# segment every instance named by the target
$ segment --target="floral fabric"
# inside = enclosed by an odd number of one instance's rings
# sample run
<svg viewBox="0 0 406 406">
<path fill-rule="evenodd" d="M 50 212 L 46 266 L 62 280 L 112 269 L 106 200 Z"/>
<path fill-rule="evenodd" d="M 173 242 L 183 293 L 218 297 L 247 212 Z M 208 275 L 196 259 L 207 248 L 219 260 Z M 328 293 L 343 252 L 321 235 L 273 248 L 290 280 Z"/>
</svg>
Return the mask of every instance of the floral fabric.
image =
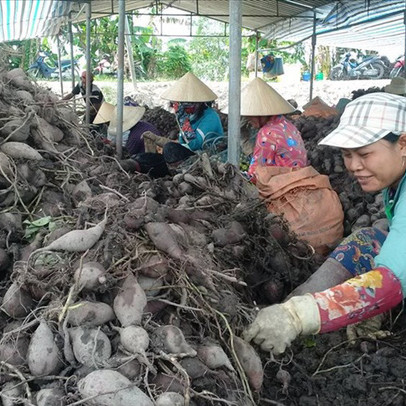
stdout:
<svg viewBox="0 0 406 406">
<path fill-rule="evenodd" d="M 303 140 L 298 129 L 281 114 L 276 116 L 271 116 L 270 120 L 260 129 L 257 135 L 255 145 L 248 172 L 249 177 L 254 177 L 257 166 L 271 166 L 294 167 L 304 167 L 308 165 L 307 152 L 305 148 Z"/>
<path fill-rule="evenodd" d="M 401 302 L 403 298 L 401 285 L 399 279 L 387 268 L 380 267 L 361 275 L 357 276 L 339 285 L 321 292 L 313 294 L 319 308 L 320 313 L 321 325 L 320 332 L 323 333 L 336 330 L 347 325 L 352 324 L 377 315 L 389 310 Z"/>
<path fill-rule="evenodd" d="M 378 255 L 383 244 L 386 238 L 387 234 L 377 228 L 367 227 L 356 231 L 344 239 L 341 243 L 330 255 L 330 257 L 341 263 L 353 276 L 360 275 L 372 270 L 375 266 L 374 258 Z"/>
<path fill-rule="evenodd" d="M 216 111 L 211 107 L 207 107 L 200 116 L 196 111 L 197 108 L 200 103 L 177 103 L 176 101 L 173 105 L 180 130 L 178 141 L 182 145 L 192 151 L 197 151 L 202 149 L 204 145 L 208 140 L 213 141 L 224 136 L 224 133 L 220 118 Z"/>
<path fill-rule="evenodd" d="M 197 103 L 181 103 L 175 102 L 173 107 L 178 120 L 181 131 L 184 137 L 189 141 L 196 138 L 196 134 L 194 130 L 191 125 L 191 119 L 192 121 L 197 107 Z"/>
</svg>

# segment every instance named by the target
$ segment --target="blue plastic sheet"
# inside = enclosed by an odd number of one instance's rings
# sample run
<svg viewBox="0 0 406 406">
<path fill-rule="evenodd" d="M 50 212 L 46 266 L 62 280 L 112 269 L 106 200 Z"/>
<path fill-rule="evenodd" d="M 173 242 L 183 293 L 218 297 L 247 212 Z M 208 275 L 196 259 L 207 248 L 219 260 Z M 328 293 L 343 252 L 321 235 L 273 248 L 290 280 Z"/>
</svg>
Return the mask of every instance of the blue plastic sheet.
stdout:
<svg viewBox="0 0 406 406">
<path fill-rule="evenodd" d="M 262 69 L 263 73 L 267 75 L 268 76 L 278 76 L 284 74 L 283 64 L 283 60 L 282 57 L 275 56 L 271 52 L 271 54 L 264 56 L 261 60 Z"/>
</svg>

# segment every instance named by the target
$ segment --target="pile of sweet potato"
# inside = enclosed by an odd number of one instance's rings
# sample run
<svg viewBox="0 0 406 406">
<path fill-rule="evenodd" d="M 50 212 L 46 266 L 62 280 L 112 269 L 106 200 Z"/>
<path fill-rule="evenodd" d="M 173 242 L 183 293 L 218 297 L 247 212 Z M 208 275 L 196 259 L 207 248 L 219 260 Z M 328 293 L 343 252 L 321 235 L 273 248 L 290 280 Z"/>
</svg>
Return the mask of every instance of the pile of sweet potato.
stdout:
<svg viewBox="0 0 406 406">
<path fill-rule="evenodd" d="M 62 107 L 50 93 L 29 81 L 20 70 L 0 75 L 0 135 L 0 272 L 0 395 L 3 405 L 23 404 L 34 405 L 205 405 L 226 404 L 242 406 L 260 404 L 263 364 L 255 349 L 239 338 L 243 328 L 254 318 L 256 305 L 279 302 L 312 273 L 323 260 L 305 243 L 296 239 L 282 218 L 267 212 L 254 187 L 232 166 L 211 160 L 205 154 L 188 161 L 171 176 L 163 179 L 150 179 L 147 175 L 127 173 L 114 157 L 104 155 L 97 141 L 83 131 L 75 114 L 68 107 Z"/>
<path fill-rule="evenodd" d="M 93 147 L 93 140 L 87 138 L 88 148 L 74 148 L 63 154 L 44 152 L 33 144 L 32 150 L 44 157 L 36 160 L 36 170 L 44 172 L 43 186 L 28 204 L 17 199 L 0 214 L 0 223 L 4 231 L 0 259 L 4 277 L 0 294 L 0 395 L 4 405 L 21 402 L 26 404 L 153 405 L 206 405 L 226 402 L 236 405 L 255 405 L 258 401 L 263 379 L 262 362 L 254 348 L 238 338 L 255 313 L 254 302 L 271 303 L 281 299 L 315 269 L 320 258 L 313 257 L 310 249 L 291 234 L 283 220 L 269 214 L 257 196 L 255 187 L 246 181 L 233 166 L 211 161 L 204 155 L 185 164 L 174 176 L 153 180 L 144 175 L 127 174 L 113 157 L 100 155 Z M 20 161 L 4 152 L 10 163 L 7 167 L 12 172 Z M 18 170 L 14 178 L 17 186 L 21 183 Z M 12 191 L 17 197 L 19 188 Z"/>
</svg>

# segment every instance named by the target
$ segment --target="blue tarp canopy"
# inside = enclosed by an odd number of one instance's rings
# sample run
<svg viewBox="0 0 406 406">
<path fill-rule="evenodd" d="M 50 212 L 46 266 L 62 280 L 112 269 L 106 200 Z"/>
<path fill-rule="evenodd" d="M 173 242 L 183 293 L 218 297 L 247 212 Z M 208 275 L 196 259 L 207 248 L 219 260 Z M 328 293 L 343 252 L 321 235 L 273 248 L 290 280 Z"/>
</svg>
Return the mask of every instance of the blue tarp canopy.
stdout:
<svg viewBox="0 0 406 406">
<path fill-rule="evenodd" d="M 3 42 L 55 35 L 59 32 L 61 25 L 66 24 L 70 12 L 74 3 L 67 1 L 43 0 L 0 0 L 0 42 Z"/>
<path fill-rule="evenodd" d="M 404 20 L 405 0 L 342 0 L 338 1 L 318 0 L 286 0 L 282 1 L 272 0 L 242 0 L 243 8 L 243 26 L 265 32 L 267 38 L 295 41 L 301 41 L 311 37 L 313 30 L 313 16 L 316 16 L 317 44 L 368 49 L 378 46 L 404 43 Z M 78 0 L 0 0 L 0 42 L 57 35 L 61 26 L 67 23 L 71 10 L 73 22 L 84 19 L 83 5 L 87 2 Z M 228 0 L 162 0 L 158 2 L 164 8 L 169 6 L 189 11 L 195 15 L 204 15 L 228 22 Z M 90 0 L 92 5 L 92 19 L 117 13 L 117 0 Z M 149 0 L 125 0 L 126 11 L 138 9 L 156 3 Z"/>
<path fill-rule="evenodd" d="M 377 46 L 392 45 L 398 45 L 404 42 L 405 27 L 404 22 L 405 0 L 343 0 L 317 9 L 319 13 L 316 24 L 317 43 L 342 47 L 369 49 L 373 49 Z M 300 41 L 310 38 L 313 32 L 313 20 L 298 18 L 291 18 L 272 25 L 265 34 L 266 38 L 294 41 Z M 312 16 L 312 12 L 304 12 L 299 17 Z"/>
</svg>

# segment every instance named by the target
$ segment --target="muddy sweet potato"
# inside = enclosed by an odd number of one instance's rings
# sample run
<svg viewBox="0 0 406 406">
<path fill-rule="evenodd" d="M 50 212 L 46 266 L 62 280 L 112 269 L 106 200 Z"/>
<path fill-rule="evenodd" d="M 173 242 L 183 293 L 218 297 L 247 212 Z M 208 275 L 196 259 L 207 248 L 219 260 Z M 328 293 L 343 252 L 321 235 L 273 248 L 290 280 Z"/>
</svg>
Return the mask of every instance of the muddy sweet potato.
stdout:
<svg viewBox="0 0 406 406">
<path fill-rule="evenodd" d="M 59 388 L 44 388 L 37 392 L 36 396 L 37 406 L 65 406 L 66 402 L 64 398 L 64 391 Z"/>
<path fill-rule="evenodd" d="M 62 367 L 61 354 L 55 343 L 54 336 L 47 323 L 43 320 L 41 320 L 40 324 L 33 334 L 28 348 L 27 359 L 29 368 L 32 375 L 37 376 L 57 374 Z"/>
<path fill-rule="evenodd" d="M 107 217 L 93 227 L 85 230 L 74 230 L 69 232 L 65 234 L 42 249 L 43 250 L 68 251 L 69 252 L 83 252 L 91 248 L 100 238 L 105 228 L 107 221 Z"/>
<path fill-rule="evenodd" d="M 152 222 L 145 225 L 145 228 L 151 240 L 155 244 L 156 248 L 166 253 L 173 258 L 177 259 L 181 259 L 183 255 L 181 248 L 180 248 L 176 239 L 176 236 L 169 224 L 160 222 Z"/>
<path fill-rule="evenodd" d="M 29 342 L 28 338 L 23 336 L 19 336 L 15 340 L 11 339 L 7 341 L 3 339 L 0 343 L 0 360 L 12 365 L 26 365 L 26 358 L 28 347 Z"/>
<path fill-rule="evenodd" d="M 255 391 L 259 391 L 261 389 L 264 377 L 263 366 L 260 358 L 252 346 L 242 339 L 238 337 L 234 336 L 233 341 L 235 352 L 240 363 L 248 378 L 248 380 L 251 386 Z"/>
<path fill-rule="evenodd" d="M 3 385 L 2 389 L 0 392 L 0 397 L 3 406 L 14 406 L 20 403 L 20 400 L 24 400 L 24 387 L 17 380 L 13 380 Z"/>
<path fill-rule="evenodd" d="M 186 341 L 184 336 L 182 332 L 178 327 L 171 325 L 166 325 L 158 327 L 154 330 L 151 339 L 152 345 L 155 351 L 164 350 L 166 353 L 187 355 L 192 357 L 196 356 L 196 352 Z"/>
<path fill-rule="evenodd" d="M 96 302 L 82 301 L 74 304 L 70 306 L 69 310 L 67 315 L 68 323 L 73 326 L 81 326 L 94 327 L 102 325 L 110 321 L 115 319 L 115 315 L 112 308 L 108 304 L 101 302 Z"/>
<path fill-rule="evenodd" d="M 23 142 L 19 142 L 11 141 L 12 142 L 7 142 L 1 145 L 0 150 L 8 156 L 15 159 L 22 158 L 20 159 L 38 160 L 42 160 L 43 158 L 41 154 L 33 148 Z"/>
<path fill-rule="evenodd" d="M 134 383 L 118 372 L 105 369 L 92 372 L 78 382 L 78 389 L 80 394 L 83 399 L 87 399 L 86 404 L 90 406 L 127 406 L 131 405 L 144 406 L 153 406 L 153 403 L 148 396 L 143 393 Z"/>
<path fill-rule="evenodd" d="M 181 394 L 174 392 L 167 392 L 163 393 L 157 398 L 155 402 L 156 406 L 184 406 L 185 404 L 185 399 Z"/>
<path fill-rule="evenodd" d="M 225 367 L 231 371 L 235 371 L 229 359 L 223 349 L 219 345 L 213 344 L 208 344 L 206 345 L 201 345 L 197 347 L 197 355 L 200 360 L 211 369 L 215 369 Z"/>
<path fill-rule="evenodd" d="M 140 354 L 144 355 L 148 347 L 150 342 L 148 333 L 141 327 L 137 326 L 130 325 L 120 330 L 120 342 L 125 349 L 131 353 L 136 354 Z"/>
<path fill-rule="evenodd" d="M 72 344 L 73 352 L 77 361 L 86 366 L 90 367 L 94 366 L 96 367 L 111 356 L 111 345 L 107 336 L 100 330 L 78 327 L 68 330 L 72 338 Z"/>
<path fill-rule="evenodd" d="M 140 324 L 144 309 L 147 303 L 147 299 L 144 291 L 138 283 L 136 278 L 131 274 L 126 279 L 123 284 L 121 289 L 114 299 L 113 309 L 118 319 L 123 327 Z"/>
<path fill-rule="evenodd" d="M 23 289 L 15 282 L 14 282 L 5 293 L 0 309 L 1 310 L 11 317 L 16 318 L 23 317 L 27 316 L 34 306 L 34 303 L 30 295 L 27 291 Z"/>
<path fill-rule="evenodd" d="M 74 276 L 74 280 L 78 285 L 80 289 L 90 290 L 94 290 L 101 286 L 106 280 L 105 275 L 106 271 L 102 264 L 98 262 L 87 262 L 80 267 L 76 269 Z"/>
</svg>

